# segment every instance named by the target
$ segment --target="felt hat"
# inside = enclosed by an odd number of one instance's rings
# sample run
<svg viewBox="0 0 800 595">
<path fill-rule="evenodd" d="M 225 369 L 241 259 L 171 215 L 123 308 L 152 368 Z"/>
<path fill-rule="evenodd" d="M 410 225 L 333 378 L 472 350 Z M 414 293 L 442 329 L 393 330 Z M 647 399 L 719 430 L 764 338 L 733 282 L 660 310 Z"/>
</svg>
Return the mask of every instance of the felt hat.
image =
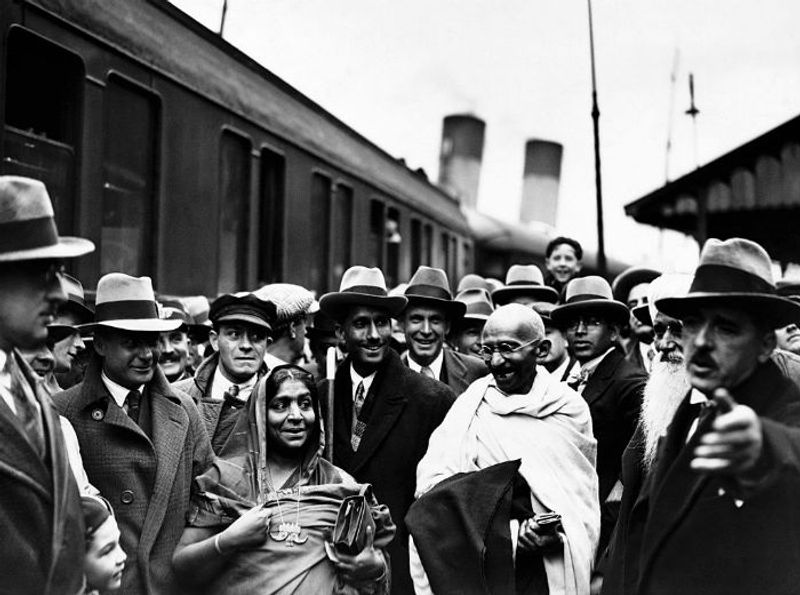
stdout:
<svg viewBox="0 0 800 595">
<path fill-rule="evenodd" d="M 504 305 L 511 302 L 516 296 L 525 295 L 540 301 L 556 303 L 559 297 L 557 290 L 544 284 L 543 275 L 539 267 L 533 264 L 521 265 L 515 264 L 508 269 L 504 286 L 493 291 L 491 297 L 497 306 Z"/>
<path fill-rule="evenodd" d="M 469 289 L 482 289 L 490 293 L 493 287 L 482 276 L 472 273 L 470 273 L 461 278 L 458 284 L 456 292 L 458 294 Z"/>
<path fill-rule="evenodd" d="M 474 288 L 460 291 L 455 298 L 458 302 L 464 303 L 466 307 L 466 311 L 462 318 L 464 320 L 479 320 L 483 321 L 487 320 L 494 310 L 490 295 L 485 289 Z"/>
<path fill-rule="evenodd" d="M 90 323 L 94 317 L 94 312 L 87 304 L 83 287 L 79 280 L 65 273 L 61 273 L 61 285 L 67 297 L 67 301 L 60 306 L 59 312 L 72 312 L 79 318 L 79 324 Z"/>
<path fill-rule="evenodd" d="M 0 176 L 0 262 L 9 262 L 42 259 L 62 259 L 78 257 L 93 251 L 95 247 L 91 241 L 75 237 L 59 237 L 56 225 L 51 200 L 42 181 L 16 176 Z"/>
<path fill-rule="evenodd" d="M 757 311 L 772 327 L 777 328 L 800 320 L 800 304 L 778 294 L 773 280 L 771 258 L 761 245 L 746 239 L 734 238 L 723 241 L 713 238 L 705 243 L 701 252 L 700 261 L 687 294 L 682 297 L 671 297 L 657 300 L 656 308 L 668 315 L 681 319 L 703 307 L 720 305 Z"/>
<path fill-rule="evenodd" d="M 158 332 L 176 330 L 181 324 L 181 320 L 164 320 L 160 316 L 150 277 L 134 277 L 121 273 L 110 273 L 103 276 L 98 282 L 96 293 L 94 323 L 84 326 L 95 330 L 99 327 L 109 327 L 127 331 Z"/>
<path fill-rule="evenodd" d="M 308 313 L 314 301 L 314 295 L 302 286 L 286 283 L 273 283 L 262 287 L 252 293 L 258 298 L 274 303 L 276 307 L 277 324 L 293 322 L 297 317 Z"/>
<path fill-rule="evenodd" d="M 542 320 L 545 326 L 555 326 L 552 319 L 552 311 L 557 307 L 555 304 L 547 302 L 537 302 L 531 306 L 534 311 L 538 313 Z"/>
<path fill-rule="evenodd" d="M 425 266 L 420 266 L 409 281 L 404 295 L 408 300 L 407 308 L 417 305 L 427 305 L 443 309 L 450 320 L 456 320 L 462 317 L 466 310 L 466 305 L 459 301 L 455 301 L 449 288 L 447 276 L 444 270 Z"/>
<path fill-rule="evenodd" d="M 250 324 L 272 330 L 277 317 L 277 310 L 275 304 L 271 301 L 262 299 L 251 292 L 239 292 L 234 294 L 225 294 L 217 298 L 210 306 L 209 318 L 214 324 L 238 322 Z"/>
<path fill-rule="evenodd" d="M 670 297 L 683 297 L 688 293 L 692 280 L 692 275 L 685 273 L 672 273 L 662 275 L 652 281 L 648 288 L 648 303 L 633 309 L 632 312 L 640 321 L 651 326 L 657 314 L 658 310 L 656 302 L 662 299 Z M 647 312 L 636 314 L 640 308 L 645 308 Z M 648 320 L 651 322 L 644 322 Z"/>
<path fill-rule="evenodd" d="M 617 276 L 612 283 L 612 290 L 614 299 L 623 303 L 627 303 L 630 292 L 635 286 L 645 283 L 650 283 L 662 274 L 658 271 L 644 267 L 629 267 Z"/>
<path fill-rule="evenodd" d="M 345 271 L 342 277 L 339 291 L 325 294 L 319 300 L 321 311 L 336 321 L 342 321 L 352 306 L 366 306 L 386 309 L 390 316 L 396 316 L 405 308 L 407 301 L 406 296 L 389 296 L 382 271 L 378 267 L 369 268 L 357 264 Z"/>
<path fill-rule="evenodd" d="M 611 287 L 604 278 L 598 276 L 577 277 L 569 281 L 565 289 L 565 302 L 552 310 L 551 317 L 555 324 L 562 327 L 572 318 L 587 313 L 595 313 L 615 323 L 623 324 L 629 321 L 629 311 L 626 305 L 614 299 Z"/>
<path fill-rule="evenodd" d="M 632 315 L 642 324 L 646 326 L 653 326 L 653 320 L 651 317 L 651 313 L 649 308 L 649 304 L 642 304 L 631 309 Z"/>
<path fill-rule="evenodd" d="M 47 326 L 47 343 L 55 343 L 80 332 L 80 329 L 76 326 L 60 324 L 51 324 Z"/>
<path fill-rule="evenodd" d="M 159 305 L 159 310 L 161 318 L 167 320 L 177 320 L 181 321 L 181 325 L 178 328 L 188 331 L 188 326 L 191 321 L 191 319 L 183 303 L 178 299 L 161 297 L 158 301 Z"/>
<path fill-rule="evenodd" d="M 320 310 L 313 314 L 312 323 L 307 327 L 306 332 L 307 337 L 312 340 L 331 338 L 336 338 L 336 322 Z"/>
<path fill-rule="evenodd" d="M 783 279 L 777 281 L 776 285 L 777 293 L 780 296 L 787 297 L 795 301 L 800 301 L 800 267 L 795 264 L 790 264 L 784 274 Z"/>
</svg>

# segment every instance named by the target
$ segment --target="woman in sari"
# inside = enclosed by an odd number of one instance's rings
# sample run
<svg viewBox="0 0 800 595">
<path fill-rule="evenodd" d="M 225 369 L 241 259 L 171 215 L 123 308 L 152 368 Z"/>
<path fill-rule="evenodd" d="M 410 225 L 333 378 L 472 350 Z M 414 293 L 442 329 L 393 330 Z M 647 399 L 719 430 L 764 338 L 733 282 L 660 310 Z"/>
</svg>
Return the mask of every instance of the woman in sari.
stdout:
<svg viewBox="0 0 800 595">
<path fill-rule="evenodd" d="M 353 478 L 321 457 L 323 442 L 317 392 L 312 375 L 295 365 L 279 366 L 257 384 L 230 438 L 212 467 L 197 479 L 186 529 L 172 559 L 175 571 L 187 583 L 204 588 L 207 592 L 231 595 L 242 593 L 388 593 L 388 563 L 383 551 L 394 535 L 395 527 L 385 506 L 377 503 L 368 486 L 356 483 Z M 366 495 L 375 529 L 368 523 L 366 545 L 356 556 L 336 552 L 328 542 L 343 498 L 360 494 Z"/>
</svg>

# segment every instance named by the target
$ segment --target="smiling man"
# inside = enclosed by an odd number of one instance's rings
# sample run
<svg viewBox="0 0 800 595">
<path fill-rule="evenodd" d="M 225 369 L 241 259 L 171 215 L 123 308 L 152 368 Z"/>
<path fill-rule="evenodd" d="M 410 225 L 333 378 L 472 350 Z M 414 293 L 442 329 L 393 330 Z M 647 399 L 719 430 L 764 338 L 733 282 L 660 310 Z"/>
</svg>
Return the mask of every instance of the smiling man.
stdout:
<svg viewBox="0 0 800 595">
<path fill-rule="evenodd" d="M 159 338 L 159 366 L 170 383 L 188 379 L 192 377 L 192 371 L 190 367 L 190 340 L 188 336 L 188 325 L 190 321 L 190 317 L 184 306 L 179 300 L 167 299 L 160 299 L 159 302 L 161 319 L 180 321 L 180 326 L 173 330 L 161 332 Z"/>
<path fill-rule="evenodd" d="M 413 594 L 408 567 L 407 534 L 403 520 L 414 496 L 416 466 L 426 451 L 430 435 L 443 419 L 456 396 L 448 386 L 409 369 L 389 346 L 391 334 L 391 316 L 397 316 L 407 306 L 406 296 L 388 296 L 383 273 L 378 269 L 354 265 L 343 274 L 339 291 L 324 295 L 320 300 L 321 311 L 337 322 L 337 334 L 348 355 L 338 367 L 334 382 L 334 446 L 333 463 L 351 474 L 360 482 L 372 484 L 377 499 L 387 505 L 397 525 L 397 535 L 388 549 L 392 562 L 392 594 Z"/>
<path fill-rule="evenodd" d="M 126 593 L 166 593 L 175 591 L 171 557 L 183 530 L 192 479 L 205 470 L 212 458 L 209 441 L 196 407 L 188 396 L 171 388 L 158 366 L 159 333 L 178 328 L 180 321 L 160 319 L 150 277 L 137 278 L 120 273 L 109 273 L 100 279 L 97 286 L 95 320 L 93 325 L 95 354 L 81 383 L 53 397 L 57 407 L 74 427 L 89 480 L 114 506 L 122 535 L 121 545 L 129 557 L 123 576 L 122 591 Z"/>
<path fill-rule="evenodd" d="M 457 395 L 462 393 L 471 382 L 487 373 L 487 369 L 478 358 L 453 351 L 445 346 L 445 338 L 453 325 L 461 321 L 467 308 L 466 304 L 452 299 L 446 274 L 442 269 L 420 266 L 411 279 L 405 292 L 408 303 L 399 320 L 405 334 L 407 350 L 403 357 L 404 362 L 413 370 L 449 385 Z"/>
</svg>

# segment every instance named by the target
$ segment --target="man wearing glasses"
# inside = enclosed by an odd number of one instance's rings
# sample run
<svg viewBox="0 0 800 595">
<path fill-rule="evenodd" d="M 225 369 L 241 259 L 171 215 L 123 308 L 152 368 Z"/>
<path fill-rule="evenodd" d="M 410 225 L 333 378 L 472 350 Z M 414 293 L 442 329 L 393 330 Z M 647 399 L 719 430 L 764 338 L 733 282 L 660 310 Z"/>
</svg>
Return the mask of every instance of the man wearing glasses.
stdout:
<svg viewBox="0 0 800 595">
<path fill-rule="evenodd" d="M 413 538 L 412 573 L 417 593 L 439 592 L 447 585 L 455 592 L 474 592 L 480 580 L 488 591 L 501 592 L 510 571 L 519 592 L 588 593 L 591 564 L 599 533 L 599 504 L 597 498 L 597 478 L 594 468 L 596 444 L 591 431 L 591 417 L 586 403 L 575 392 L 536 363 L 550 349 L 541 318 L 532 308 L 517 303 L 499 307 L 490 315 L 483 330 L 481 356 L 492 373 L 474 381 L 458 399 L 430 439 L 428 450 L 417 469 L 417 500 L 406 518 Z M 495 470 L 508 461 L 519 461 L 518 473 L 524 481 L 505 492 Z M 548 526 L 540 515 L 547 513 L 560 514 L 561 527 Z M 462 560 L 457 572 L 453 572 L 453 560 Z"/>
</svg>

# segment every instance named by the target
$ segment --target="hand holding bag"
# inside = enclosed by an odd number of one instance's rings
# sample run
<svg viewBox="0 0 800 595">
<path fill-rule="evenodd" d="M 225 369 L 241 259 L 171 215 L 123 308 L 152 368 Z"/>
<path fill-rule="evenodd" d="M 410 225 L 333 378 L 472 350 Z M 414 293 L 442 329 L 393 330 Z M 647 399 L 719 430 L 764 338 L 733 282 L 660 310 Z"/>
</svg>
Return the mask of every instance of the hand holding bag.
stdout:
<svg viewBox="0 0 800 595">
<path fill-rule="evenodd" d="M 356 555 L 363 550 L 367 542 L 367 527 L 371 525 L 374 533 L 375 527 L 368 499 L 371 494 L 371 488 L 368 484 L 361 488 L 359 494 L 346 497 L 340 506 L 331 539 L 334 548 L 336 552 L 349 555 Z"/>
</svg>

